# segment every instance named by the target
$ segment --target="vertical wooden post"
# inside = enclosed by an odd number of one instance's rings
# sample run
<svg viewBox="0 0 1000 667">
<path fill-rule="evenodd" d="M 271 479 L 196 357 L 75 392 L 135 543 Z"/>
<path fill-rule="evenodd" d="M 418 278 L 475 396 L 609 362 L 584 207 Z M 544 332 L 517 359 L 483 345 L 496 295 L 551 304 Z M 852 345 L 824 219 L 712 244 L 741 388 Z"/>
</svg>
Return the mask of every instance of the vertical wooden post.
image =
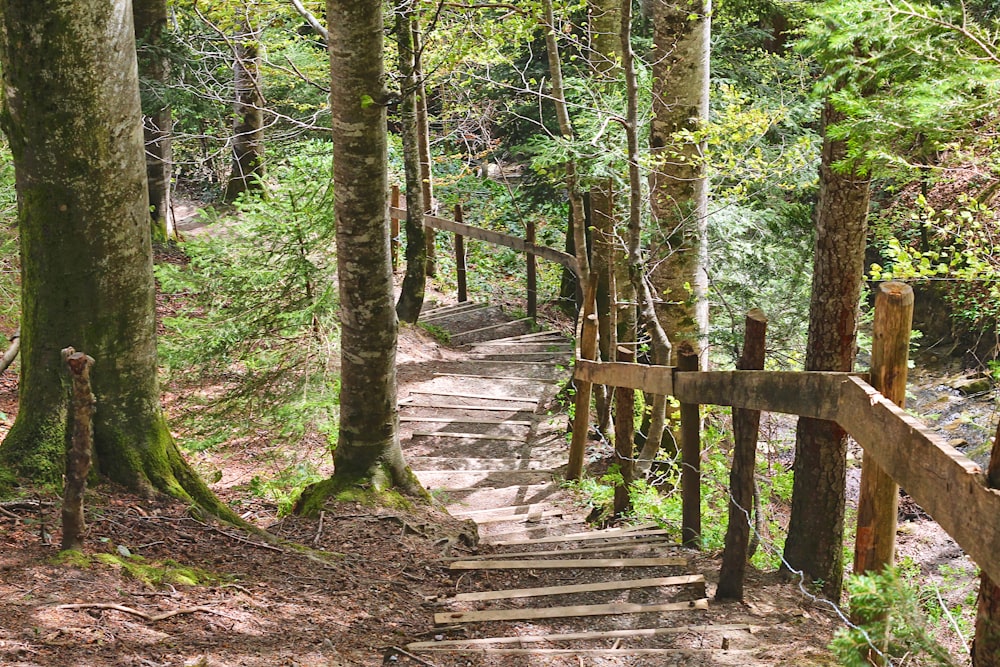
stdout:
<svg viewBox="0 0 1000 667">
<path fill-rule="evenodd" d="M 701 545 L 700 486 L 700 464 L 701 458 L 700 435 L 700 408 L 699 404 L 680 403 L 682 462 L 681 478 L 682 494 L 682 544 L 687 547 L 699 549 Z M 678 347 L 678 371 L 699 371 L 700 367 L 698 351 L 689 341 L 682 341 Z"/>
<path fill-rule="evenodd" d="M 566 476 L 569 480 L 579 479 L 582 474 L 587 439 L 589 434 L 590 406 L 592 390 L 592 382 L 576 380 L 575 406 L 572 439 Z M 578 350 L 579 358 L 591 360 L 596 359 L 598 328 L 596 309 L 596 277 L 592 275 L 588 282 L 579 331 Z"/>
<path fill-rule="evenodd" d="M 62 550 L 78 549 L 82 547 L 85 528 L 83 502 L 86 485 L 92 462 L 93 435 L 92 422 L 95 406 L 95 398 L 91 388 L 90 370 L 95 361 L 92 357 L 68 347 L 62 350 L 62 358 L 69 370 L 72 381 L 72 393 L 70 409 L 70 420 L 72 427 L 70 445 L 66 457 L 65 484 L 62 511 Z"/>
<path fill-rule="evenodd" d="M 535 255 L 530 251 L 526 254 L 527 266 L 526 270 L 527 284 L 527 316 L 533 319 L 537 318 L 537 290 L 536 259 Z M 526 227 L 526 239 L 527 243 L 534 245 L 536 241 L 536 226 L 534 220 L 528 220 Z"/>
<path fill-rule="evenodd" d="M 398 216 L 390 210 L 390 237 L 391 263 L 394 271 L 398 265 L 398 253 L 400 230 L 400 225 Z M 400 189 L 398 185 L 392 185 L 391 192 L 390 205 L 391 209 L 398 209 L 400 205 Z"/>
<path fill-rule="evenodd" d="M 750 516 L 753 503 L 753 490 L 756 452 L 760 418 L 760 411 L 734 408 L 732 414 L 734 440 L 733 461 L 730 476 L 730 494 L 727 532 L 725 538 L 725 547 L 716 595 L 717 600 L 742 600 L 751 523 Z M 746 316 L 746 331 L 742 354 L 737 364 L 737 370 L 763 370 L 765 360 L 767 317 L 760 309 L 752 309 Z"/>
<path fill-rule="evenodd" d="M 455 234 L 455 251 L 457 274 L 457 279 L 458 301 L 463 302 L 467 301 L 467 274 L 466 255 L 464 241 L 464 237 L 459 234 Z M 456 222 L 463 223 L 463 212 L 460 204 L 456 204 L 454 208 L 454 214 Z"/>
<path fill-rule="evenodd" d="M 871 385 L 899 407 L 904 407 L 908 365 L 908 353 L 914 301 L 912 288 L 900 282 L 885 282 L 879 285 L 875 302 L 871 371 Z M 893 562 L 898 506 L 898 485 L 865 453 L 862 464 L 854 569 L 856 574 L 882 569 Z"/>
<path fill-rule="evenodd" d="M 635 390 L 624 387 L 614 387 L 615 418 L 615 458 L 624 482 L 615 488 L 614 499 L 614 515 L 621 515 L 631 506 L 628 488 L 634 477 L 634 424 Z M 633 350 L 620 345 L 617 349 L 617 361 L 625 363 L 633 363 L 635 354 Z"/>
</svg>

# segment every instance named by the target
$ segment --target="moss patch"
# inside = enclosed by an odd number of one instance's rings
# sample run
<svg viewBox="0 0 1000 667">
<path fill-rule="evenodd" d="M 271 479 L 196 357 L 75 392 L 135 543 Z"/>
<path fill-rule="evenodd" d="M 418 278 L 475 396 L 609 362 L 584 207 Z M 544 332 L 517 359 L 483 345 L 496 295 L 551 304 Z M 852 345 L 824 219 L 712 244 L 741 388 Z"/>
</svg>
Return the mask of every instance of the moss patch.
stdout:
<svg viewBox="0 0 1000 667">
<path fill-rule="evenodd" d="M 61 551 L 55 558 L 55 563 L 87 570 L 97 564 L 103 564 L 151 587 L 167 584 L 191 586 L 214 585 L 232 578 L 225 575 L 221 575 L 196 567 L 183 565 L 171 559 L 159 561 L 150 561 L 139 555 L 126 556 L 109 553 L 102 553 L 89 556 L 78 551 Z"/>
<path fill-rule="evenodd" d="M 310 485 L 305 488 L 295 503 L 293 511 L 297 514 L 307 516 L 314 516 L 324 509 L 327 501 L 331 499 L 340 502 L 353 502 L 372 507 L 383 507 L 404 510 L 413 508 L 412 500 L 393 489 L 380 489 L 359 478 L 344 478 L 335 476 Z"/>
</svg>

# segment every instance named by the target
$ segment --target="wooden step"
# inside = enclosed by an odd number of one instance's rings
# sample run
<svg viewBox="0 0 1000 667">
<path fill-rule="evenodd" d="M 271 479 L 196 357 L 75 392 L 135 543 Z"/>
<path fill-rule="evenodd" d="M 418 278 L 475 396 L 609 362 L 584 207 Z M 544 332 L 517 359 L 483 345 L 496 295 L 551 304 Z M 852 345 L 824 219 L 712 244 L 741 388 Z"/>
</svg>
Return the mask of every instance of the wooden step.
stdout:
<svg viewBox="0 0 1000 667">
<path fill-rule="evenodd" d="M 442 602 L 447 603 L 467 601 L 484 601 L 570 594 L 590 592 L 611 591 L 684 585 L 704 583 L 703 574 L 665 577 L 568 585 L 463 593 Z"/>
<path fill-rule="evenodd" d="M 438 613 L 434 615 L 434 624 L 467 623 L 489 621 L 506 621 L 610 615 L 668 612 L 673 611 L 683 611 L 708 608 L 708 599 L 701 599 L 684 602 L 655 604 L 614 603 L 594 605 L 580 605 L 560 607 L 530 608 Z"/>
<path fill-rule="evenodd" d="M 456 570 L 519 569 L 565 569 L 600 568 L 661 567 L 679 567 L 687 565 L 687 559 L 682 557 L 657 557 L 652 558 L 592 559 L 570 559 L 522 560 L 483 560 L 479 561 L 467 560 L 455 561 L 449 565 L 449 569 Z"/>
</svg>

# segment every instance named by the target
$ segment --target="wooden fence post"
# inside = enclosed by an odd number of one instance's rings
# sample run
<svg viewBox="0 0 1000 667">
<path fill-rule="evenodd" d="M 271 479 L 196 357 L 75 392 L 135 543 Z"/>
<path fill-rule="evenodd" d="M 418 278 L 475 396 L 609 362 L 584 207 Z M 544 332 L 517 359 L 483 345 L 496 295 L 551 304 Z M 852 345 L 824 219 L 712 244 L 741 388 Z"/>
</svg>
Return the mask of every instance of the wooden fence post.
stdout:
<svg viewBox="0 0 1000 667">
<path fill-rule="evenodd" d="M 635 390 L 624 387 L 614 387 L 615 418 L 615 459 L 623 479 L 623 483 L 615 487 L 614 500 L 614 515 L 622 515 L 631 506 L 628 488 L 634 477 L 634 429 Z M 624 363 L 634 363 L 635 353 L 633 349 L 620 345 L 617 349 L 617 361 Z"/>
<path fill-rule="evenodd" d="M 587 439 L 589 434 L 590 406 L 592 390 L 592 383 L 588 381 L 576 380 L 576 391 L 572 438 L 566 475 L 566 479 L 571 480 L 579 479 L 582 474 Z M 587 284 L 587 292 L 584 300 L 579 337 L 579 354 L 581 359 L 592 360 L 596 359 L 598 328 L 596 310 L 596 277 L 592 275 Z"/>
<path fill-rule="evenodd" d="M 536 259 L 535 255 L 530 251 L 526 253 L 527 266 L 526 270 L 527 284 L 527 316 L 533 319 L 537 318 L 537 290 Z M 526 241 L 530 244 L 534 245 L 536 241 L 536 226 L 534 220 L 528 220 L 526 227 Z"/>
<path fill-rule="evenodd" d="M 871 370 L 871 385 L 899 407 L 904 407 L 908 365 L 908 353 L 914 301 L 912 288 L 900 282 L 885 282 L 879 285 L 875 302 Z M 898 506 L 898 485 L 865 453 L 862 464 L 854 569 L 856 574 L 882 569 L 893 562 Z"/>
<path fill-rule="evenodd" d="M 463 236 L 455 233 L 455 252 L 457 272 L 457 279 L 458 301 L 463 302 L 467 301 L 467 274 L 466 255 Z M 463 223 L 463 212 L 460 204 L 456 204 L 454 208 L 455 222 Z"/>
<path fill-rule="evenodd" d="M 687 547 L 699 549 L 701 545 L 700 486 L 700 463 L 701 459 L 700 436 L 700 405 L 681 402 L 680 407 L 681 429 L 681 443 L 682 529 L 682 544 Z M 698 351 L 689 341 L 682 341 L 678 347 L 678 371 L 700 371 Z"/>
<path fill-rule="evenodd" d="M 751 523 L 750 516 L 752 507 L 756 452 L 761 411 L 737 408 L 732 409 L 732 419 L 734 439 L 733 461 L 730 476 L 730 495 L 727 528 L 723 558 L 716 595 L 719 600 L 742 600 Z M 753 309 L 746 315 L 745 336 L 742 354 L 737 364 L 737 370 L 762 370 L 764 366 L 766 343 L 767 316 L 760 309 Z"/>
<path fill-rule="evenodd" d="M 390 236 L 391 264 L 394 271 L 398 265 L 398 253 L 400 229 L 399 219 L 396 214 L 390 211 Z M 398 185 L 392 185 L 391 190 L 390 205 L 392 209 L 397 209 L 400 205 L 400 189 Z"/>
</svg>

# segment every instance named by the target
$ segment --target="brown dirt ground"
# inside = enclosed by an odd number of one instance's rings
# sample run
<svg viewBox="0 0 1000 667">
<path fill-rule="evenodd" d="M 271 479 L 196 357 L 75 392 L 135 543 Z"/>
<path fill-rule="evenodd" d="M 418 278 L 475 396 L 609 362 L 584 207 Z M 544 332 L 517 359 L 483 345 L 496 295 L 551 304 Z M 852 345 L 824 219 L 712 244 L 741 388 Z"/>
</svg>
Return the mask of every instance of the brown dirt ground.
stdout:
<svg viewBox="0 0 1000 667">
<path fill-rule="evenodd" d="M 825 646 L 841 622 L 826 604 L 816 602 L 772 573 L 749 572 L 747 599 L 742 603 L 711 603 L 710 610 L 650 617 L 641 628 L 661 625 L 748 624 L 751 630 L 724 634 L 689 631 L 652 646 L 746 651 L 620 658 L 538 655 L 530 657 L 465 654 L 412 655 L 403 648 L 408 642 L 505 634 L 547 634 L 591 629 L 594 621 L 586 618 L 504 624 L 501 631 L 470 626 L 434 627 L 433 612 L 443 610 L 437 601 L 463 591 L 541 585 L 539 573 L 493 572 L 481 579 L 450 572 L 441 557 L 476 550 L 451 544 L 466 525 L 434 507 L 414 505 L 405 509 L 374 508 L 353 503 L 332 503 L 319 518 L 278 517 L 275 504 L 246 492 L 246 480 L 260 473 L 258 457 L 271 443 L 239 443 L 192 457 L 199 470 L 225 472 L 213 489 L 247 519 L 279 539 L 274 541 L 200 519 L 190 508 L 168 500 L 151 501 L 105 486 L 87 494 L 89 530 L 85 554 L 137 555 L 164 579 L 153 583 L 113 562 L 61 563 L 57 558 L 59 538 L 57 498 L 45 495 L 0 508 L 0 664 L 21 667 L 54 666 L 341 666 L 395 664 L 435 667 L 478 665 L 500 666 L 627 665 L 835 665 Z M 410 384 L 431 378 L 438 364 L 455 363 L 463 354 L 431 339 L 417 327 L 402 328 L 400 358 L 401 397 Z M 0 374 L 0 437 L 16 415 L 16 373 Z M 705 573 L 711 598 L 720 561 L 718 554 L 686 552 L 689 571 Z M 178 566 L 200 569 L 200 582 L 193 585 L 168 576 Z M 572 569 L 561 575 L 577 584 L 591 575 Z M 320 445 L 314 455 L 326 456 Z"/>
</svg>

